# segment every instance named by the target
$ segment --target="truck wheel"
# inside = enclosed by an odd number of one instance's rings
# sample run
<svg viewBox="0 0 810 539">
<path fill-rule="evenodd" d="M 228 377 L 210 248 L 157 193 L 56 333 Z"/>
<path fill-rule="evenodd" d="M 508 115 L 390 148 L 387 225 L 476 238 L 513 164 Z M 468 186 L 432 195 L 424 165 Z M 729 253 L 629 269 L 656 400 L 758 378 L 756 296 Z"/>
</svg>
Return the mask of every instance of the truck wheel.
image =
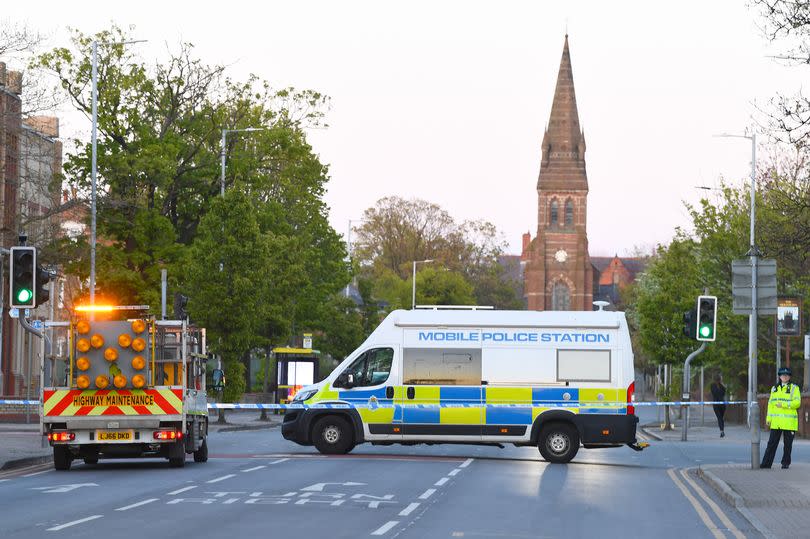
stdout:
<svg viewBox="0 0 810 539">
<path fill-rule="evenodd" d="M 70 469 L 72 460 L 70 452 L 67 446 L 54 446 L 53 451 L 54 466 L 55 470 L 65 471 Z"/>
<path fill-rule="evenodd" d="M 329 415 L 321 418 L 316 421 L 313 427 L 312 436 L 313 442 L 318 451 L 324 454 L 347 454 L 354 446 L 353 440 L 354 436 L 349 424 L 346 420 L 338 416 L 333 416 Z"/>
<path fill-rule="evenodd" d="M 184 441 L 180 440 L 172 445 L 169 450 L 169 465 L 173 468 L 177 468 L 184 467 L 185 463 L 185 447 L 183 442 Z"/>
<path fill-rule="evenodd" d="M 90 465 L 94 465 L 98 464 L 99 459 L 96 455 L 96 457 L 86 457 L 83 459 L 85 464 Z"/>
<path fill-rule="evenodd" d="M 542 428 L 538 442 L 538 449 L 545 460 L 554 463 L 565 463 L 569 462 L 574 458 L 578 451 L 580 442 L 578 431 L 573 425 L 566 423 L 552 423 Z"/>
<path fill-rule="evenodd" d="M 203 439 L 202 443 L 198 450 L 194 451 L 193 456 L 194 454 L 194 461 L 200 463 L 207 462 L 208 456 L 207 439 Z"/>
</svg>

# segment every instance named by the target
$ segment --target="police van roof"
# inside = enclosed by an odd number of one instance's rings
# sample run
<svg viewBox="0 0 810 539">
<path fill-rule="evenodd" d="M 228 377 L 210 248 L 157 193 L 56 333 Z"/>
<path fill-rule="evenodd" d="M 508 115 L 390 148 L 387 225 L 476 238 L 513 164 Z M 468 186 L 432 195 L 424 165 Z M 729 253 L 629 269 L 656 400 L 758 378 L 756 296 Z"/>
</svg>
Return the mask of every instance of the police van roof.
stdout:
<svg viewBox="0 0 810 539">
<path fill-rule="evenodd" d="M 618 328 L 625 319 L 624 312 L 608 311 L 531 311 L 465 310 L 418 309 L 414 310 L 395 310 L 388 315 L 382 325 L 392 324 L 399 327 L 539 327 L 558 328 L 562 327 L 575 328 Z"/>
</svg>

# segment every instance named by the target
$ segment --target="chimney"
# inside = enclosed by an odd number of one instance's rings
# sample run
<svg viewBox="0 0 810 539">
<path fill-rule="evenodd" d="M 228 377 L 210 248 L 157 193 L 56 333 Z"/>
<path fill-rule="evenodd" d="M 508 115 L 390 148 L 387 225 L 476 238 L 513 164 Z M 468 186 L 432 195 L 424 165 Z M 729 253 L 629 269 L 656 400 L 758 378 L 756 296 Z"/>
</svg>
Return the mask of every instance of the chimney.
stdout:
<svg viewBox="0 0 810 539">
<path fill-rule="evenodd" d="M 50 116 L 34 116 L 24 120 L 25 124 L 33 129 L 38 133 L 46 137 L 53 138 L 59 138 L 59 122 L 58 118 Z"/>
<path fill-rule="evenodd" d="M 529 246 L 531 242 L 531 236 L 530 232 L 529 232 L 522 234 L 522 253 L 526 253 Z"/>
<path fill-rule="evenodd" d="M 0 87 L 4 87 L 6 84 L 6 65 L 4 62 L 0 62 Z"/>
<path fill-rule="evenodd" d="M 19 96 L 22 92 L 22 73 L 18 71 L 7 71 L 7 83 L 6 85 L 9 91 Z"/>
</svg>

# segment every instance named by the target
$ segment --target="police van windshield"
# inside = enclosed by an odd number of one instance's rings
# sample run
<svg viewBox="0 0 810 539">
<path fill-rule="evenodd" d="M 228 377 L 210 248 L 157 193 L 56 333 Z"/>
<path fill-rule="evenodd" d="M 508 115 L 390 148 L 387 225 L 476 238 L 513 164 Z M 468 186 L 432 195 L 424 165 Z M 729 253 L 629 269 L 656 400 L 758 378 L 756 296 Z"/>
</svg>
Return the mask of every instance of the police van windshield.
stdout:
<svg viewBox="0 0 810 539">
<path fill-rule="evenodd" d="M 366 351 L 353 361 L 346 369 L 344 373 L 353 375 L 354 380 L 353 387 L 362 387 L 380 385 L 387 381 L 389 376 L 393 360 L 394 352 L 392 348 L 377 348 Z"/>
</svg>

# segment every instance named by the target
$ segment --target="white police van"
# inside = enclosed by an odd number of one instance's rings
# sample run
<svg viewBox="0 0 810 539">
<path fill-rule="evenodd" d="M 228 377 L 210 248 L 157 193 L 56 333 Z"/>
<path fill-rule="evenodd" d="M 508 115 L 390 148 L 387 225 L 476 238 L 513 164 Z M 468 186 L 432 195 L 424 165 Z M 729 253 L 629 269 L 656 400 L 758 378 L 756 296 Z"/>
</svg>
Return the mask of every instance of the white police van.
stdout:
<svg viewBox="0 0 810 539">
<path fill-rule="evenodd" d="M 448 443 L 536 445 L 545 459 L 552 462 L 569 462 L 580 448 L 618 447 L 625 444 L 638 451 L 644 446 L 636 441 L 633 354 L 625 315 L 620 312 L 437 310 L 398 310 L 390 313 L 375 331 L 322 382 L 300 389 L 293 402 L 308 405 L 305 409 L 291 409 L 284 416 L 282 436 L 303 445 L 312 445 L 327 455 L 347 453 L 358 443 L 370 442 L 376 444 Z"/>
</svg>

